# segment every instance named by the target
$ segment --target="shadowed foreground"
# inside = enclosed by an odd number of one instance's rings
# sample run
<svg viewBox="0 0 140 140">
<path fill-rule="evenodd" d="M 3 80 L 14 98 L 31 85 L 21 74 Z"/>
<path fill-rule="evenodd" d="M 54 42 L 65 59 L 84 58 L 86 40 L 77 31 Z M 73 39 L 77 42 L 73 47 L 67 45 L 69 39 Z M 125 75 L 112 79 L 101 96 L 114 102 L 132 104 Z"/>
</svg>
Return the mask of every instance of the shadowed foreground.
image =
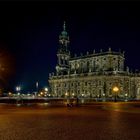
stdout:
<svg viewBox="0 0 140 140">
<path fill-rule="evenodd" d="M 84 106 L 68 108 L 63 106 L 50 106 L 47 104 L 41 104 L 20 106 L 0 104 L 0 140 L 88 140 L 98 139 L 107 140 L 111 139 L 116 140 L 140 140 L 140 134 L 139 132 L 140 128 L 140 103 L 96 103 L 89 106 Z"/>
</svg>

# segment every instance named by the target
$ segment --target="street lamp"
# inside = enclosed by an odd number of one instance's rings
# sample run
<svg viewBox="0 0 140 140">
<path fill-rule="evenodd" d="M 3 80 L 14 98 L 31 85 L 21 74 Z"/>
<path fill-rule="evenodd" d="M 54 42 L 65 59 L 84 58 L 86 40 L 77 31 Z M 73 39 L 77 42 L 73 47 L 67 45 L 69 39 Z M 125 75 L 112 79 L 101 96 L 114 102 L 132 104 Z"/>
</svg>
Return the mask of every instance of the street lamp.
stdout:
<svg viewBox="0 0 140 140">
<path fill-rule="evenodd" d="M 16 87 L 17 95 L 18 95 L 17 98 L 18 96 L 17 100 L 17 104 L 19 100 L 20 102 L 21 98 L 20 93 L 21 87 L 19 86 Z M 22 102 L 23 102 L 23 101 L 22 100 Z"/>
<path fill-rule="evenodd" d="M 48 93 L 48 88 L 46 86 L 44 89 L 44 96 L 46 97 Z"/>
<path fill-rule="evenodd" d="M 41 91 L 40 94 L 43 98 L 44 94 L 43 91 L 42 93 Z"/>
<path fill-rule="evenodd" d="M 82 92 L 82 97 L 84 97 L 84 94 Z"/>
<path fill-rule="evenodd" d="M 68 97 L 68 93 L 66 91 L 65 96 Z"/>
<path fill-rule="evenodd" d="M 65 95 L 66 101 L 67 106 L 69 106 L 69 104 L 68 93 L 66 91 Z"/>
<path fill-rule="evenodd" d="M 115 94 L 115 101 L 116 103 L 117 94 L 119 90 L 119 89 L 116 85 L 114 88 L 113 86 L 113 91 Z"/>
<path fill-rule="evenodd" d="M 11 97 L 12 95 L 11 91 L 10 93 L 9 91 L 8 96 Z"/>
<path fill-rule="evenodd" d="M 103 101 L 105 101 L 105 94 L 103 92 L 102 97 L 103 95 Z"/>
<path fill-rule="evenodd" d="M 44 88 L 45 92 L 48 92 L 48 88 Z"/>
<path fill-rule="evenodd" d="M 125 101 L 127 101 L 128 94 L 126 92 L 125 97 Z"/>
<path fill-rule="evenodd" d="M 73 92 L 72 95 L 73 99 L 75 95 Z"/>
<path fill-rule="evenodd" d="M 20 94 L 20 92 L 21 88 L 22 87 L 18 86 L 17 85 L 16 90 L 18 94 L 19 96 Z"/>
</svg>

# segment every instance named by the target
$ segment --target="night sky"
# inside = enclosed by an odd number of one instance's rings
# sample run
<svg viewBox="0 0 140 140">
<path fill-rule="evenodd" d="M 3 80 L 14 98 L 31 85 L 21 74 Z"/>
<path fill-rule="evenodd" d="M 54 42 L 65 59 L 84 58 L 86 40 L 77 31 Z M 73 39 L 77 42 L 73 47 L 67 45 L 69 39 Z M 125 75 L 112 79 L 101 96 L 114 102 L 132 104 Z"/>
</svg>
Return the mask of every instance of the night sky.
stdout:
<svg viewBox="0 0 140 140">
<path fill-rule="evenodd" d="M 40 88 L 48 85 L 48 77 L 49 73 L 54 72 L 56 63 L 56 53 L 59 46 L 58 41 L 58 37 L 62 29 L 63 21 L 66 20 L 66 28 L 69 34 L 70 38 L 70 49 L 73 54 L 75 53 L 80 54 L 81 51 L 85 55 L 87 51 L 91 52 L 95 49 L 97 53 L 102 49 L 106 52 L 110 46 L 114 51 L 118 51 L 120 49 L 125 52 L 125 64 L 130 67 L 133 71 L 136 69 L 140 69 L 140 23 L 140 4 L 131 2 L 94 2 L 66 1 L 68 2 L 60 1 L 53 1 L 51 2 L 29 2 L 31 3 L 23 2 L 0 2 L 0 53 L 3 54 L 0 59 L 2 62 L 2 57 L 6 58 L 5 64 L 7 68 L 7 72 L 10 76 L 8 78 L 3 77 L 6 75 L 1 73 L 1 81 L 5 78 L 5 81 L 7 87 L 14 90 L 16 85 L 21 85 L 23 90 L 27 90 L 31 91 L 35 88 L 35 84 L 38 80 Z"/>
</svg>

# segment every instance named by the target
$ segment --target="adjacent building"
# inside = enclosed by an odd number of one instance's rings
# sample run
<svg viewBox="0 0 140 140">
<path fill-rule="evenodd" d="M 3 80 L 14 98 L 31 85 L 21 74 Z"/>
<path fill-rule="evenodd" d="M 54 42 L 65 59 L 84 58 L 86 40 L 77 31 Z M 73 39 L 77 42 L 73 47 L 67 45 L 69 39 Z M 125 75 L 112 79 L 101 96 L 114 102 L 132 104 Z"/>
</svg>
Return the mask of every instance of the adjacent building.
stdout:
<svg viewBox="0 0 140 140">
<path fill-rule="evenodd" d="M 131 99 L 140 99 L 140 74 L 138 73 L 134 73 L 130 72 L 128 67 L 124 66 L 125 56 L 124 57 L 124 52 L 118 51 L 119 52 L 113 51 L 110 48 L 105 52 L 101 50 L 97 54 L 94 49 L 92 53 L 87 52 L 87 54 L 78 56 L 71 57 L 71 54 L 69 50 L 69 42 L 70 44 L 69 36 L 66 30 L 66 26 L 64 22 L 63 29 L 59 37 L 59 46 L 57 54 L 57 59 L 58 59 L 56 67 L 56 72 L 49 75 L 49 82 L 52 96 L 55 97 L 73 97 L 92 98 L 96 100 L 98 99 L 105 100 L 114 99 L 115 96 L 118 99 L 126 100 Z"/>
</svg>

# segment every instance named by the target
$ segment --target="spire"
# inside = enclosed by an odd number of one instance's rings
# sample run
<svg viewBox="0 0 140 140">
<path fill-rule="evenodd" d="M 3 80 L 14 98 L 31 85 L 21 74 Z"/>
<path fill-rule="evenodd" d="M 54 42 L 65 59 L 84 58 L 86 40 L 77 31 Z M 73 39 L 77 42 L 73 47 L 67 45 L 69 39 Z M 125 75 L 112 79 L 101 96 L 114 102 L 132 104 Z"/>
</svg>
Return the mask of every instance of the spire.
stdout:
<svg viewBox="0 0 140 140">
<path fill-rule="evenodd" d="M 66 30 L 66 22 L 64 20 L 63 27 L 63 32 L 62 30 L 61 34 L 64 38 L 69 36 L 68 35 L 68 34 Z"/>
<path fill-rule="evenodd" d="M 63 27 L 63 31 L 66 31 L 66 22 L 64 21 Z"/>
<path fill-rule="evenodd" d="M 66 30 L 66 22 L 64 20 L 63 26 L 63 30 L 59 36 L 59 41 L 62 46 L 66 46 L 67 47 L 69 43 L 69 38 L 68 34 Z"/>
</svg>

